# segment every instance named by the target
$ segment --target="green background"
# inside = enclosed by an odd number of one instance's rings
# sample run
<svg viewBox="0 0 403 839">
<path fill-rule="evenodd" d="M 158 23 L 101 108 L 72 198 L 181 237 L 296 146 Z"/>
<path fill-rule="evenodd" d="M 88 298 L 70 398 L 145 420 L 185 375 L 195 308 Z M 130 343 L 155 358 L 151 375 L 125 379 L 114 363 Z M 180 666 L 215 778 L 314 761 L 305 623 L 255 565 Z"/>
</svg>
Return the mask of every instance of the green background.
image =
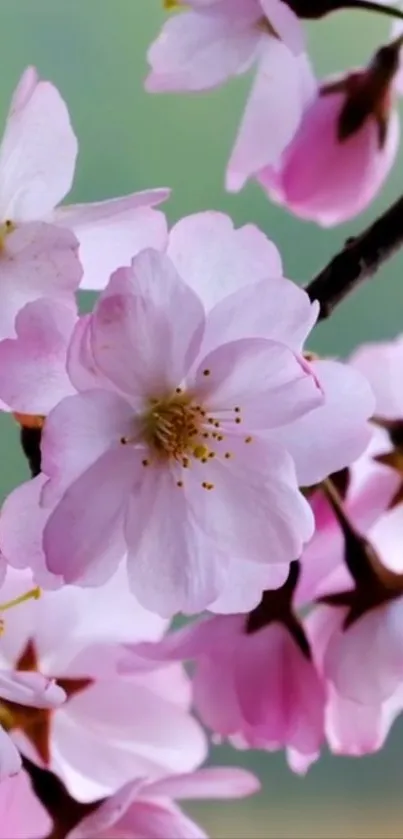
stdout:
<svg viewBox="0 0 403 839">
<path fill-rule="evenodd" d="M 171 222 L 190 212 L 214 208 L 229 212 L 237 224 L 254 221 L 276 242 L 282 252 L 287 275 L 305 284 L 342 244 L 345 238 L 361 228 L 398 195 L 402 187 L 401 156 L 377 203 L 351 224 L 327 231 L 293 218 L 269 203 L 256 185 L 250 185 L 238 196 L 227 195 L 223 189 L 224 169 L 250 81 L 244 77 L 209 95 L 154 96 L 143 93 L 142 82 L 146 72 L 146 49 L 165 18 L 160 0 L 0 0 L 0 110 L 4 116 L 12 90 L 26 64 L 33 64 L 58 86 L 68 103 L 80 144 L 80 157 L 71 201 L 91 201 L 149 187 L 170 186 L 174 193 L 166 208 Z M 264 782 L 262 794 L 249 802 L 200 806 L 194 808 L 214 837 L 373 837 L 403 837 L 402 779 L 403 729 L 398 722 L 382 754 L 358 760 L 325 756 L 302 781 L 287 770 L 283 755 L 247 754 L 218 749 L 214 758 L 257 768 Z M 323 353 L 345 355 L 359 342 L 392 335 L 401 330 L 403 319 L 403 257 L 398 257 L 374 280 L 343 305 L 327 324 L 317 329 L 311 346 Z M 389 22 L 375 14 L 344 12 L 308 28 L 311 54 L 319 74 L 331 73 L 367 61 L 373 49 L 387 37 Z M 26 468 L 18 447 L 17 431 L 9 419 L 1 417 L 1 493 L 26 476 Z"/>
</svg>

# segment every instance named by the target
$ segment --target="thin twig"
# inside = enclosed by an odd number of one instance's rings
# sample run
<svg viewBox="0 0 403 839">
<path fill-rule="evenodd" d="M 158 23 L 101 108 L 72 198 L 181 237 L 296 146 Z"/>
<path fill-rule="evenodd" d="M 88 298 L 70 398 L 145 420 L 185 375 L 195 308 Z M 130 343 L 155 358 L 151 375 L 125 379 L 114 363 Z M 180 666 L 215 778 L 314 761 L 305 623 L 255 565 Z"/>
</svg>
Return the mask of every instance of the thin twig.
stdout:
<svg viewBox="0 0 403 839">
<path fill-rule="evenodd" d="M 403 246 L 403 195 L 381 216 L 368 228 L 361 234 L 347 241 L 344 247 L 330 262 L 305 288 L 311 300 L 318 300 L 320 304 L 319 320 L 323 320 L 329 317 L 337 305 L 360 284 L 375 274 L 379 269 L 397 250 Z"/>
</svg>

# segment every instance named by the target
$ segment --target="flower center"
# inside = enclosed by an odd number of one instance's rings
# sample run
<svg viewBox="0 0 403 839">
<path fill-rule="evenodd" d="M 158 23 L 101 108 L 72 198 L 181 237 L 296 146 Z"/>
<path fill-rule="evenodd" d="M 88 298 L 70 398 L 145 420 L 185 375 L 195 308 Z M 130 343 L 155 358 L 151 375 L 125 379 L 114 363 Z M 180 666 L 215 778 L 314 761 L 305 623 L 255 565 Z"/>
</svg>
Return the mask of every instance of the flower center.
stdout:
<svg viewBox="0 0 403 839">
<path fill-rule="evenodd" d="M 174 459 L 185 465 L 187 456 L 192 455 L 201 459 L 209 454 L 207 446 L 201 441 L 208 440 L 203 429 L 203 424 L 206 418 L 206 412 L 201 405 L 195 404 L 191 396 L 178 388 L 174 394 L 165 398 L 150 400 L 150 407 L 143 417 L 142 435 L 152 452 L 156 453 L 160 459 Z"/>
<path fill-rule="evenodd" d="M 16 227 L 15 223 L 8 219 L 4 223 L 0 224 L 0 253 L 4 251 L 7 236 L 14 231 Z"/>
</svg>

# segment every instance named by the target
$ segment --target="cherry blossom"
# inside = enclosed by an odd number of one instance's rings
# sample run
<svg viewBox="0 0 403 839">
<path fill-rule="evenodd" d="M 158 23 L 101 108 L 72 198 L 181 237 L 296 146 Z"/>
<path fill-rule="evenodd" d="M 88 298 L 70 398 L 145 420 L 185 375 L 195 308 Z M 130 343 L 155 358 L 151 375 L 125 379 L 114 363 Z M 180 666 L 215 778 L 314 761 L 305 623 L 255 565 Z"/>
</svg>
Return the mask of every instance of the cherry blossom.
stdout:
<svg viewBox="0 0 403 839">
<path fill-rule="evenodd" d="M 49 272 L 51 262 L 50 247 L 60 252 L 58 269 L 53 271 L 52 281 L 56 288 L 64 284 L 71 273 L 66 262 L 69 250 L 73 250 L 77 238 L 80 244 L 80 259 L 84 269 L 83 287 L 100 288 L 105 286 L 111 271 L 122 264 L 127 264 L 135 253 L 143 247 L 163 247 L 166 235 L 166 224 L 163 214 L 151 208 L 168 197 L 168 190 L 152 190 L 92 204 L 57 207 L 72 187 L 78 146 L 66 105 L 58 91 L 50 82 L 40 80 L 35 67 L 28 67 L 24 72 L 13 95 L 0 148 L 0 237 L 3 253 L 0 262 L 0 277 L 10 269 L 10 260 L 16 252 L 19 257 L 13 270 L 26 275 L 24 288 L 36 279 L 36 283 L 45 281 L 47 260 Z M 71 284 L 81 279 L 75 270 L 71 277 Z M 58 225 L 61 229 L 48 228 L 45 223 Z"/>
<path fill-rule="evenodd" d="M 262 338 L 241 338 L 219 345 L 226 320 L 217 318 L 210 335 L 200 298 L 181 281 L 169 259 L 149 250 L 134 258 L 131 269 L 118 270 L 97 305 L 89 325 L 91 349 L 96 365 L 109 381 L 109 389 L 94 388 L 63 400 L 48 416 L 43 433 L 43 472 L 50 478 L 42 493 L 44 506 L 59 501 L 44 529 L 44 545 L 49 571 L 84 584 L 89 573 L 93 585 L 95 568 L 102 579 L 127 547 L 130 584 L 144 605 L 168 616 L 177 611 L 197 611 L 217 598 L 231 553 L 254 562 L 268 561 L 262 547 L 271 544 L 271 562 L 289 562 L 312 533 L 309 506 L 298 492 L 292 460 L 287 450 L 258 432 L 289 422 L 322 402 L 321 390 L 304 359 L 280 342 Z M 205 334 L 211 344 L 199 350 Z M 70 372 L 74 382 L 77 356 Z"/>
<path fill-rule="evenodd" d="M 11 676 L 4 675 L 5 688 L 1 687 L 1 717 L 12 739 L 8 739 L 19 763 L 17 748 L 34 763 L 52 770 L 62 779 L 71 794 L 81 801 L 91 801 L 111 793 L 133 778 L 145 775 L 152 780 L 171 772 L 192 771 L 205 758 L 206 746 L 202 730 L 189 714 L 190 686 L 180 666 L 171 664 L 157 674 L 144 672 L 144 668 L 126 677 L 117 671 L 121 642 L 139 638 L 157 639 L 164 630 L 165 622 L 141 609 L 127 590 L 124 578 L 119 572 L 107 585 L 93 593 L 67 586 L 59 591 L 43 592 L 39 600 L 6 612 L 5 631 L 0 640 L 0 660 L 2 667 L 11 667 Z M 52 702 L 41 700 L 41 686 L 45 679 L 38 671 L 56 679 L 59 687 L 51 688 L 67 698 L 63 706 L 54 711 L 48 710 Z M 25 572 L 10 571 L 2 590 L 4 595 L 11 598 L 27 588 L 31 577 Z M 35 710 L 14 705 L 16 701 L 34 706 Z M 38 712 L 36 705 L 45 709 Z"/>
<path fill-rule="evenodd" d="M 33 792 L 29 779 L 26 773 L 22 771 L 15 776 L 2 780 L 0 787 L 0 839 L 44 839 L 50 834 L 52 826 L 49 816 Z"/>
<path fill-rule="evenodd" d="M 146 89 L 152 92 L 195 91 L 210 89 L 221 85 L 231 77 L 245 73 L 252 65 L 257 64 L 256 75 L 228 167 L 227 187 L 234 190 L 240 189 L 250 175 L 267 165 L 275 163 L 294 135 L 313 87 L 312 75 L 304 53 L 304 39 L 302 25 L 286 3 L 276 0 L 213 0 L 207 3 L 202 0 L 192 0 L 187 4 L 177 3 L 179 13 L 169 17 L 157 39 L 149 49 L 148 58 L 151 69 L 146 82 Z"/>
<path fill-rule="evenodd" d="M 298 129 L 276 165 L 263 168 L 256 177 L 270 196 L 298 216 L 315 221 L 325 227 L 335 225 L 355 216 L 367 207 L 379 191 L 392 167 L 398 150 L 400 129 L 397 111 L 392 107 L 394 78 L 397 68 L 397 48 L 395 43 L 379 50 L 367 68 L 351 71 L 336 79 L 331 78 L 322 82 L 315 97 L 307 106 Z"/>
<path fill-rule="evenodd" d="M 138 779 L 125 785 L 111 798 L 102 803 L 95 811 L 81 821 L 66 838 L 69 839 L 122 839 L 122 837 L 151 836 L 155 839 L 166 839 L 171 836 L 177 839 L 207 839 L 206 834 L 188 817 L 184 815 L 175 803 L 175 799 L 220 799 L 245 797 L 257 791 L 259 787 L 257 779 L 248 771 L 235 768 L 215 767 L 200 769 L 187 775 L 170 776 L 150 783 L 147 779 Z"/>
<path fill-rule="evenodd" d="M 240 748 L 275 750 L 285 748 L 290 766 L 297 772 L 304 773 L 318 757 L 324 736 L 325 689 L 306 648 L 302 649 L 287 627 L 275 619 L 257 628 L 243 615 L 209 617 L 179 631 L 155 645 L 146 644 L 134 645 L 132 651 L 134 666 L 138 665 L 138 657 L 156 661 L 158 667 L 163 661 L 190 659 L 194 661 L 193 694 L 195 707 L 204 723 L 216 734 Z M 131 668 L 131 653 L 122 660 L 121 667 L 129 672 Z"/>
</svg>

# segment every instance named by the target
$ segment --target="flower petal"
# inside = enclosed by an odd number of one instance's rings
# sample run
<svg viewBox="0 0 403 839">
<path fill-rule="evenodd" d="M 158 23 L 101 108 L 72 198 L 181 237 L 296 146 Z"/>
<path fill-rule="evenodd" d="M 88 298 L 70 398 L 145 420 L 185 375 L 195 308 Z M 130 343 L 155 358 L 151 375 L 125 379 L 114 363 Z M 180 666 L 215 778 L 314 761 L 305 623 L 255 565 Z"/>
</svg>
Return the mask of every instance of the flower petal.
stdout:
<svg viewBox="0 0 403 839">
<path fill-rule="evenodd" d="M 213 351 L 201 361 L 194 380 L 197 396 L 209 412 L 219 421 L 223 434 L 228 431 L 246 434 L 256 429 L 268 429 L 288 423 L 323 404 L 323 396 L 316 380 L 303 360 L 286 346 L 277 342 L 260 338 L 251 338 L 230 342 Z M 238 418 L 234 408 L 239 407 Z"/>
<path fill-rule="evenodd" d="M 159 36 L 148 51 L 148 60 L 152 69 L 146 81 L 146 89 L 151 92 L 185 90 L 202 90 L 216 87 L 233 75 L 246 71 L 253 60 L 262 35 L 255 25 L 259 18 L 259 7 L 244 0 L 223 0 L 225 1 L 197 11 L 185 12 L 170 19 L 166 22 Z"/>
<path fill-rule="evenodd" d="M 242 338 L 265 338 L 280 342 L 299 352 L 312 329 L 316 321 L 319 309 L 317 301 L 311 303 L 306 293 L 294 283 L 282 277 L 259 280 L 228 295 L 208 313 L 202 351 L 209 352 L 219 345 Z"/>
<path fill-rule="evenodd" d="M 7 236 L 4 250 L 0 256 L 0 293 L 1 297 L 0 318 L 0 339 L 15 335 L 14 325 L 15 317 L 26 304 L 42 297 L 47 297 L 57 301 L 75 310 L 75 301 L 74 294 L 81 280 L 82 270 L 78 257 L 78 243 L 73 233 L 48 224 L 34 222 L 20 226 Z"/>
<path fill-rule="evenodd" d="M 175 775 L 156 781 L 144 788 L 142 795 L 153 796 L 162 795 L 181 800 L 236 798 L 241 798 L 252 794 L 259 790 L 260 784 L 257 778 L 249 771 L 234 767 L 206 767 L 186 775 Z"/>
<path fill-rule="evenodd" d="M 281 257 L 275 245 L 255 225 L 249 224 L 236 230 L 230 217 L 222 213 L 209 211 L 191 215 L 181 220 L 171 228 L 167 253 L 182 278 L 197 294 L 208 311 L 219 302 L 237 290 L 263 279 L 280 277 L 282 273 Z"/>
<path fill-rule="evenodd" d="M 96 203 L 73 205 L 58 208 L 53 215 L 53 223 L 70 228 L 76 235 L 80 243 L 80 258 L 84 271 L 82 287 L 88 289 L 105 289 L 112 272 L 122 265 L 129 265 L 133 257 L 141 250 L 152 247 L 161 250 L 165 247 L 167 238 L 167 223 L 163 213 L 152 208 L 169 197 L 169 190 L 156 189 Z"/>
<path fill-rule="evenodd" d="M 133 502 L 126 522 L 126 535 L 128 546 L 128 570 L 130 586 L 142 605 L 164 617 L 170 617 L 178 612 L 192 614 L 202 610 L 217 598 L 226 568 L 226 559 L 220 556 L 219 548 L 200 529 L 188 507 L 187 496 L 183 487 L 178 487 L 175 475 L 168 470 L 154 470 L 152 466 L 144 471 L 144 478 L 140 492 Z"/>
<path fill-rule="evenodd" d="M 299 485 L 309 486 L 319 482 L 329 475 L 349 465 L 364 451 L 371 437 L 371 429 L 367 421 L 372 415 L 374 408 L 374 397 L 366 379 L 350 366 L 335 361 L 314 361 L 311 366 L 324 392 L 325 397 L 322 405 L 289 425 L 270 432 L 271 439 L 286 447 L 295 461 Z M 316 454 L 312 458 L 312 445 Z"/>
<path fill-rule="evenodd" d="M 112 576 L 125 552 L 123 533 L 124 514 L 130 491 L 139 478 L 141 454 L 130 447 L 118 446 L 107 451 L 92 464 L 66 491 L 50 516 L 44 530 L 43 542 L 47 566 L 52 573 L 62 575 L 65 582 L 73 582 L 83 585 L 101 585 Z"/>
<path fill-rule="evenodd" d="M 66 370 L 66 360 L 67 348 L 76 319 L 74 311 L 55 301 L 43 298 L 27 305 L 18 313 L 15 324 L 17 338 L 0 341 L 0 396 L 13 411 L 29 414 L 46 415 L 62 398 L 74 392 Z"/>
<path fill-rule="evenodd" d="M 242 189 L 249 177 L 257 173 L 265 167 L 276 164 L 284 150 L 293 138 L 301 120 L 305 103 L 301 83 L 301 63 L 283 42 L 274 37 L 266 38 L 261 50 L 257 72 L 227 169 L 226 184 L 228 190 L 236 192 Z"/>
<path fill-rule="evenodd" d="M 39 81 L 33 68 L 28 68 L 22 76 L 12 101 L 0 150 L 0 204 L 3 220 L 8 218 L 14 221 L 29 221 L 46 217 L 63 198 L 70 189 L 73 179 L 78 148 L 77 140 L 73 131 L 66 105 L 56 88 L 48 81 Z"/>
</svg>

